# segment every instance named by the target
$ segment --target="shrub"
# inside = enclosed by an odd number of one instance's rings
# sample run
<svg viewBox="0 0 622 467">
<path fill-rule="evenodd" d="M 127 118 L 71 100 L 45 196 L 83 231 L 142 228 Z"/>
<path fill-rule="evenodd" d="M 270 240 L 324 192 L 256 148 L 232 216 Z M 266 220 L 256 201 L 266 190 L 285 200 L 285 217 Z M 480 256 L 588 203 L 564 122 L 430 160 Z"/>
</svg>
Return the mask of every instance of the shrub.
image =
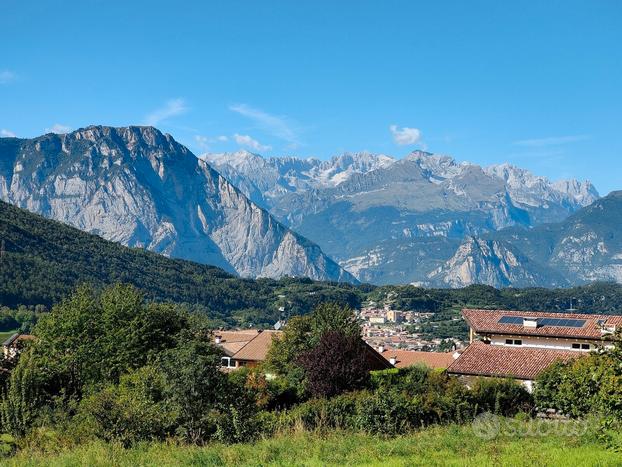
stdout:
<svg viewBox="0 0 622 467">
<path fill-rule="evenodd" d="M 375 393 L 370 397 L 357 399 L 356 416 L 356 427 L 360 430 L 372 434 L 390 435 L 405 432 L 424 425 L 425 417 L 421 404 L 419 400 L 408 397 L 405 393 L 396 391 L 384 391 Z"/>
<path fill-rule="evenodd" d="M 119 385 L 110 385 L 82 401 L 80 409 L 80 415 L 94 419 L 94 435 L 107 441 L 118 441 L 127 446 L 137 441 L 144 440 L 161 440 L 172 434 L 176 419 L 176 414 L 171 406 L 165 398 L 165 379 L 163 373 L 152 367 L 144 367 L 122 377 Z"/>
<path fill-rule="evenodd" d="M 285 424 L 290 427 L 301 426 L 308 430 L 312 430 L 330 428 L 340 428 L 345 429 L 355 427 L 355 418 L 359 399 L 366 400 L 369 398 L 369 393 L 363 391 L 342 394 L 329 399 L 321 398 L 312 399 L 301 404 L 295 407 L 287 413 Z"/>
<path fill-rule="evenodd" d="M 534 397 L 539 409 L 554 409 L 572 417 L 581 417 L 597 411 L 617 417 L 622 416 L 622 368 L 616 353 L 605 353 L 603 354 L 591 354 L 566 363 L 558 363 L 553 365 L 540 374 L 536 382 L 534 390 Z"/>
<path fill-rule="evenodd" d="M 404 391 L 411 395 L 421 394 L 429 390 L 431 385 L 440 385 L 435 390 L 442 390 L 444 385 L 444 381 L 438 378 L 431 382 L 432 370 L 424 365 L 416 365 L 405 368 L 395 368 L 371 372 L 371 385 L 374 390 L 382 391 L 393 390 Z"/>
<path fill-rule="evenodd" d="M 494 378 L 478 378 L 473 385 L 471 389 L 471 394 L 474 404 L 480 412 L 491 412 L 499 415 L 508 416 L 513 416 L 519 412 L 524 412 L 531 413 L 534 409 L 533 397 L 525 388 L 514 380 Z"/>
</svg>

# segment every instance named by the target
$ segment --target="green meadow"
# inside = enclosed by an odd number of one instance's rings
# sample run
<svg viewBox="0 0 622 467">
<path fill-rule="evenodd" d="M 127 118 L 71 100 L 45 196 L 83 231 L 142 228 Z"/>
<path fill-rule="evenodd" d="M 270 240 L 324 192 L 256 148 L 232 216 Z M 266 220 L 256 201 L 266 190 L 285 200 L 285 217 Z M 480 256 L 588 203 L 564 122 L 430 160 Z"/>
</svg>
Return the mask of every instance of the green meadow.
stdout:
<svg viewBox="0 0 622 467">
<path fill-rule="evenodd" d="M 604 444 L 599 438 L 588 433 L 570 435 L 533 428 L 534 422 L 516 422 L 519 434 L 507 434 L 488 440 L 476 436 L 470 424 L 433 427 L 403 436 L 381 437 L 342 431 L 314 432 L 299 431 L 279 435 L 252 443 L 227 445 L 215 443 L 200 447 L 165 443 L 142 443 L 127 449 L 118 444 L 95 442 L 70 447 L 50 441 L 48 446 L 40 437 L 30 446 L 25 446 L 13 457 L 5 461 L 3 465 L 22 466 L 175 466 L 338 466 L 342 465 L 397 466 L 563 466 L 571 465 L 592 466 L 622 466 L 622 454 Z"/>
</svg>

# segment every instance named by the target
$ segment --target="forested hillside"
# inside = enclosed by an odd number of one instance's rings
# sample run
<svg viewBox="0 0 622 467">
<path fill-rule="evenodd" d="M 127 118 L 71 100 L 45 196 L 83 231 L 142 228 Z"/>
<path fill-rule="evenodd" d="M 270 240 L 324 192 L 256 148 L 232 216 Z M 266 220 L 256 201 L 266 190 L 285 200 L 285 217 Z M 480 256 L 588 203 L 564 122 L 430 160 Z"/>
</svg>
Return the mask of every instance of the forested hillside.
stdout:
<svg viewBox="0 0 622 467">
<path fill-rule="evenodd" d="M 0 306 L 10 307 L 43 305 L 48 308 L 70 294 L 80 283 L 88 283 L 98 287 L 119 282 L 132 284 L 143 291 L 150 300 L 184 303 L 192 310 L 207 313 L 216 326 L 270 326 L 279 319 L 307 313 L 320 303 L 334 301 L 357 308 L 367 300 L 389 304 L 398 309 L 438 312 L 439 321 L 450 321 L 461 306 L 551 311 L 562 311 L 572 306 L 583 312 L 620 313 L 622 309 L 622 285 L 606 282 L 566 289 L 498 289 L 479 285 L 458 289 L 427 289 L 411 286 L 355 286 L 343 283 L 319 282 L 299 278 L 267 279 L 241 279 L 218 268 L 182 260 L 172 259 L 140 249 L 128 248 L 4 203 L 0 201 L 0 241 L 4 244 L 0 267 Z"/>
<path fill-rule="evenodd" d="M 299 314 L 307 312 L 322 301 L 337 301 L 355 306 L 359 304 L 359 292 L 348 284 L 314 282 L 307 279 L 284 278 L 280 280 L 262 279 L 258 280 L 242 279 L 229 274 L 218 268 L 182 260 L 172 259 L 140 249 L 125 247 L 58 222 L 52 221 L 0 201 L 0 243 L 4 244 L 0 267 L 0 305 L 14 307 L 20 305 L 52 305 L 68 295 L 81 283 L 88 283 L 98 287 L 119 282 L 132 284 L 145 292 L 150 299 L 188 304 L 191 308 L 208 312 L 211 318 L 226 324 L 253 325 L 270 325 L 280 318 L 279 307 L 287 307 L 286 313 Z"/>
</svg>

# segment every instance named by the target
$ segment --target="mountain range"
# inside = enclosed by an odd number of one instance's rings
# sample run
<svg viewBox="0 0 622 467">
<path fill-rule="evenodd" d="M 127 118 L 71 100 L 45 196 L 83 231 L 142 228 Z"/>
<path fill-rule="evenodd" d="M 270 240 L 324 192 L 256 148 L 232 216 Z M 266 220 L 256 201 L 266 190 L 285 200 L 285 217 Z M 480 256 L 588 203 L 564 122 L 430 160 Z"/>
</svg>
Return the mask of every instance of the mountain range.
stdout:
<svg viewBox="0 0 622 467">
<path fill-rule="evenodd" d="M 318 280 L 451 287 L 480 283 L 498 287 L 567 286 L 605 279 L 622 282 L 622 249 L 616 231 L 622 211 L 622 196 L 617 191 L 602 199 L 589 181 L 566 180 L 554 182 L 508 163 L 485 167 L 418 150 L 400 159 L 381 154 L 348 153 L 325 160 L 289 156 L 267 158 L 245 151 L 195 156 L 190 150 L 153 127 L 123 127 L 91 126 L 66 134 L 48 134 L 32 139 L 0 138 L 0 199 L 123 245 L 142 248 L 168 256 L 213 265 L 243 277 L 307 277 Z"/>
<path fill-rule="evenodd" d="M 207 163 L 197 157 L 171 137 L 152 127 L 121 127 L 92 126 L 66 134 L 48 134 L 32 139 L 0 138 L 0 199 L 29 210 L 128 246 L 139 247 L 169 256 L 217 266 L 243 277 L 261 277 L 304 276 L 319 280 L 356 281 L 352 276 L 322 252 L 318 246 L 285 226 L 248 198 Z"/>
<path fill-rule="evenodd" d="M 201 156 L 244 192 L 250 199 L 267 209 L 279 220 L 319 244 L 326 253 L 362 281 L 382 284 L 409 283 L 436 286 L 458 285 L 459 281 L 450 280 L 445 272 L 452 268 L 448 261 L 460 261 L 460 254 L 474 255 L 473 244 L 462 244 L 465 239 L 471 239 L 512 226 L 531 228 L 542 224 L 559 222 L 598 199 L 599 195 L 591 183 L 572 180 L 554 182 L 508 164 L 485 167 L 466 162 L 458 162 L 451 157 L 416 151 L 401 159 L 368 153 L 347 154 L 324 161 L 291 157 L 264 157 L 244 151 L 234 153 L 208 154 Z M 464 285 L 475 282 L 500 284 L 496 278 L 499 266 L 491 267 L 490 272 L 465 278 Z M 524 274 L 533 278 L 524 282 L 542 283 L 545 278 L 531 271 Z M 505 285 L 524 280 L 508 280 Z"/>
</svg>

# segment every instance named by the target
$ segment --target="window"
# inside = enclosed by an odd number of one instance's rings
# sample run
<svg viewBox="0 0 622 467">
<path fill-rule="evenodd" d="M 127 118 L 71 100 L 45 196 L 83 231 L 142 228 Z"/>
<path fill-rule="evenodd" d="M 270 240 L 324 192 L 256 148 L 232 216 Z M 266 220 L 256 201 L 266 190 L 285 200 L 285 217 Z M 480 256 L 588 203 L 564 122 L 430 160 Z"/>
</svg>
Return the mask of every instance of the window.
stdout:
<svg viewBox="0 0 622 467">
<path fill-rule="evenodd" d="M 229 357 L 221 357 L 221 365 L 222 367 L 231 368 L 235 368 L 235 361 Z"/>
<path fill-rule="evenodd" d="M 522 340 L 520 339 L 506 339 L 506 345 L 522 345 Z"/>
<path fill-rule="evenodd" d="M 577 343 L 573 343 L 572 345 L 572 349 L 590 350 L 592 345 L 584 343 L 583 344 Z"/>
</svg>

